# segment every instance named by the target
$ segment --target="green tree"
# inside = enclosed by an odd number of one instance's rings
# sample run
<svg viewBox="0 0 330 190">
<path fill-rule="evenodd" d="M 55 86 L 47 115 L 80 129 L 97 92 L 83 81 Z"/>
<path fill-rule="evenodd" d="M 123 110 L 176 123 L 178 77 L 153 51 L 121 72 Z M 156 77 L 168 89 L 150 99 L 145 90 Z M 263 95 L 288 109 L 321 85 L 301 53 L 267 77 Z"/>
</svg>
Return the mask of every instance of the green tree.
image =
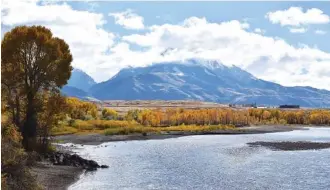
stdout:
<svg viewBox="0 0 330 190">
<path fill-rule="evenodd" d="M 18 26 L 5 34 L 1 46 L 1 73 L 2 77 L 1 84 L 7 87 L 5 89 L 8 100 L 13 97 L 8 97 L 13 93 L 23 97 L 25 102 L 24 107 L 24 124 L 22 124 L 21 131 L 23 138 L 23 145 L 28 149 L 33 148 L 28 145 L 32 145 L 35 141 L 37 125 L 37 117 L 38 109 L 36 104 L 38 94 L 41 90 L 54 91 L 66 84 L 68 79 L 70 78 L 72 67 L 71 68 L 72 56 L 69 47 L 63 40 L 53 36 L 50 30 L 41 26 Z"/>
</svg>

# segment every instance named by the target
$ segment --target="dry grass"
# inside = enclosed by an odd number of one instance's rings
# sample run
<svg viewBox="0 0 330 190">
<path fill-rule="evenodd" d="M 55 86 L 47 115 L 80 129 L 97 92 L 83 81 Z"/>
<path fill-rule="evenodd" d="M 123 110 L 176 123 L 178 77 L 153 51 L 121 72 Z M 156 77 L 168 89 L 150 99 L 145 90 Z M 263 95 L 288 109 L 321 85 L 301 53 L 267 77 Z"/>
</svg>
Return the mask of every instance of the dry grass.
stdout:
<svg viewBox="0 0 330 190">
<path fill-rule="evenodd" d="M 52 129 L 52 134 L 56 136 L 56 135 L 60 135 L 73 134 L 77 133 L 78 131 L 77 129 L 72 127 L 66 126 L 58 126 L 60 127 L 56 127 Z"/>
<path fill-rule="evenodd" d="M 236 128 L 232 126 L 214 125 L 207 126 L 187 125 L 176 126 L 162 127 L 149 127 L 138 125 L 136 126 L 131 126 L 127 127 L 115 128 L 105 130 L 104 134 L 107 135 L 125 134 L 140 133 L 147 133 L 154 132 L 158 133 L 163 132 L 179 131 L 198 132 L 208 131 L 223 130 L 233 130 Z"/>
<path fill-rule="evenodd" d="M 72 125 L 72 126 L 80 131 L 83 130 L 93 130 L 97 129 L 102 130 L 111 128 L 126 127 L 133 125 L 136 125 L 137 123 L 133 121 L 132 122 L 128 121 L 110 120 L 90 120 L 86 121 L 80 120 L 76 120 Z"/>
<path fill-rule="evenodd" d="M 76 134 L 81 135 L 85 134 L 96 133 L 108 135 L 124 135 L 136 133 L 148 133 L 152 132 L 157 133 L 163 132 L 178 131 L 201 132 L 203 131 L 226 130 L 232 130 L 236 128 L 232 126 L 216 125 L 197 126 L 199 125 L 186 125 L 163 127 L 158 127 L 144 126 L 134 121 L 129 121 L 107 120 L 93 120 L 85 121 L 81 120 L 77 120 L 70 126 L 66 125 L 62 125 L 53 129 L 51 134 L 55 135 Z"/>
</svg>

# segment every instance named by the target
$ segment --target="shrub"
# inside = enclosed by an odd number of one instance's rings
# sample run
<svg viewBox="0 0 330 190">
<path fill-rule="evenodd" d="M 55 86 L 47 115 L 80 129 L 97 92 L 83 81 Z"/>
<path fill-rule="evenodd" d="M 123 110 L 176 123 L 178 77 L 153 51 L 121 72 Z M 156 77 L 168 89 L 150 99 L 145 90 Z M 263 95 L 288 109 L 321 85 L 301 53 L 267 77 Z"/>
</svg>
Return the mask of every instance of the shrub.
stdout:
<svg viewBox="0 0 330 190">
<path fill-rule="evenodd" d="M 82 101 L 77 98 L 76 98 L 68 97 L 70 98 L 66 98 L 66 111 L 71 118 L 76 119 L 85 119 L 86 114 L 87 115 L 89 115 L 93 118 L 96 118 L 97 116 L 97 108 L 96 104 L 90 102 Z"/>
<path fill-rule="evenodd" d="M 133 124 L 127 121 L 110 120 L 104 121 L 106 120 L 94 120 L 89 122 L 94 125 L 96 128 L 101 129 L 113 128 L 122 127 L 129 127 L 127 126 L 131 125 Z"/>
<path fill-rule="evenodd" d="M 158 130 L 156 128 L 148 127 L 139 126 L 135 126 L 133 127 L 125 127 L 113 128 L 105 130 L 105 135 L 125 135 L 135 133 L 139 133 L 154 132 Z"/>
<path fill-rule="evenodd" d="M 84 115 L 83 119 L 84 117 L 84 120 L 93 120 L 94 119 L 92 115 Z"/>
<path fill-rule="evenodd" d="M 113 110 L 114 109 L 104 108 L 102 111 L 102 118 L 110 120 L 114 120 L 117 119 L 118 115 L 117 111 Z"/>
<path fill-rule="evenodd" d="M 94 126 L 88 121 L 78 120 L 76 120 L 73 126 L 75 128 L 79 130 L 90 130 L 94 129 Z M 94 121 L 95 120 L 91 120 L 89 121 Z"/>
<path fill-rule="evenodd" d="M 129 121 L 134 121 L 132 120 L 138 121 L 140 113 L 141 113 L 141 110 L 140 110 L 134 109 L 136 110 L 129 110 L 125 116 L 125 119 Z"/>
<path fill-rule="evenodd" d="M 74 119 L 70 119 L 68 122 L 69 127 L 70 126 L 74 126 L 75 120 Z"/>
<path fill-rule="evenodd" d="M 133 121 L 131 122 L 127 121 L 113 120 L 89 120 L 85 121 L 81 120 L 76 120 L 73 125 L 73 127 L 79 130 L 92 130 L 97 129 L 101 130 L 111 128 L 126 127 L 134 125 L 138 124 L 137 123 Z"/>
<path fill-rule="evenodd" d="M 6 125 L 2 123 L 1 130 L 1 181 L 2 189 L 18 189 L 35 190 L 40 188 L 34 178 L 31 174 L 27 166 L 28 154 L 24 150 L 21 145 L 21 137 L 19 133 L 16 128 L 12 125 Z"/>
<path fill-rule="evenodd" d="M 53 136 L 54 135 L 58 135 L 73 134 L 78 132 L 78 130 L 76 128 L 67 126 L 57 126 L 59 127 L 54 127 L 51 132 Z"/>
</svg>

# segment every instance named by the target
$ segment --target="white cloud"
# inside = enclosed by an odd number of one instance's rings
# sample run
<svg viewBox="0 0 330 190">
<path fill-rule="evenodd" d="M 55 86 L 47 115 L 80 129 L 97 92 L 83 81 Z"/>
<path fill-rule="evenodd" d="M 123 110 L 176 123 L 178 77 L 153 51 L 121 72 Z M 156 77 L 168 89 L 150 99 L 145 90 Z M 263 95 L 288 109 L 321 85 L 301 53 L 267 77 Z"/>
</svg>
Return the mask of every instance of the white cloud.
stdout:
<svg viewBox="0 0 330 190">
<path fill-rule="evenodd" d="M 326 34 L 328 32 L 321 30 L 315 30 L 315 34 L 322 35 Z"/>
<path fill-rule="evenodd" d="M 101 63 L 100 56 L 107 52 L 114 43 L 115 35 L 101 28 L 106 22 L 102 14 L 85 11 L 81 11 L 73 10 L 68 4 L 64 3 L 59 4 L 53 3 L 49 3 L 38 5 L 36 1 L 16 1 L 8 0 L 6 1 L 2 1 L 2 8 L 1 12 L 2 18 L 1 24 L 9 29 L 18 25 L 42 25 L 50 28 L 54 35 L 64 39 L 69 44 L 73 57 L 73 66 L 80 68 L 86 71 L 90 74 L 94 73 L 99 64 Z"/>
<path fill-rule="evenodd" d="M 291 28 L 289 29 L 291 33 L 304 33 L 308 30 L 305 28 Z"/>
<path fill-rule="evenodd" d="M 144 66 L 155 62 L 179 60 L 193 58 L 215 59 L 226 65 L 234 64 L 247 70 L 256 76 L 263 79 L 277 82 L 284 85 L 308 85 L 320 88 L 330 89 L 330 84 L 323 81 L 330 81 L 330 53 L 306 46 L 296 47 L 292 46 L 282 39 L 263 36 L 260 32 L 247 32 L 249 25 L 235 20 L 219 23 L 210 23 L 204 18 L 191 17 L 178 24 L 170 24 L 154 25 L 136 34 L 119 37 L 119 41 L 114 43 L 115 35 L 103 28 L 106 22 L 102 14 L 85 11 L 74 10 L 66 3 L 56 4 L 38 5 L 34 2 L 16 3 L 10 0 L 2 4 L 2 23 L 6 28 L 21 25 L 40 24 L 50 28 L 56 36 L 63 38 L 70 46 L 74 59 L 73 65 L 84 70 L 98 81 L 107 80 L 121 69 L 127 66 Z M 132 47 L 133 43 L 135 47 L 133 51 Z"/>
<path fill-rule="evenodd" d="M 134 13 L 132 10 L 128 9 L 126 11 L 122 12 L 113 13 L 109 13 L 109 17 L 110 16 L 114 17 L 116 24 L 120 25 L 127 29 L 144 29 L 144 18 Z"/>
<path fill-rule="evenodd" d="M 322 10 L 315 8 L 307 9 L 305 13 L 301 7 L 290 7 L 289 9 L 285 10 L 280 10 L 273 12 L 269 12 L 266 14 L 266 18 L 267 18 L 274 24 L 279 24 L 282 26 L 294 26 L 298 27 L 303 25 L 316 24 L 326 24 L 330 22 L 330 18 L 328 15 L 324 14 Z"/>
<path fill-rule="evenodd" d="M 262 34 L 264 34 L 266 31 L 259 28 L 256 28 L 255 27 L 254 32 Z"/>
<path fill-rule="evenodd" d="M 330 76 L 324 75 L 320 77 L 326 66 L 330 64 L 330 54 L 317 49 L 306 46 L 298 47 L 292 46 L 282 39 L 277 38 L 267 37 L 257 33 L 247 32 L 243 24 L 235 20 L 227 22 L 217 23 L 210 23 L 204 18 L 190 17 L 180 24 L 171 24 L 155 25 L 149 28 L 149 31 L 144 34 L 136 34 L 125 36 L 122 39 L 127 42 L 142 46 L 148 50 L 139 53 L 147 56 L 142 56 L 143 59 L 148 56 L 148 59 L 138 61 L 139 57 L 134 57 L 135 61 L 139 62 L 139 65 L 147 65 L 153 62 L 170 61 L 193 58 L 215 59 L 227 65 L 234 64 L 244 69 L 263 79 L 274 81 L 284 85 L 310 85 L 316 87 L 330 89 L 330 83 L 323 83 L 324 80 L 330 81 Z M 122 59 L 123 63 L 129 64 L 134 58 Z M 130 54 L 135 51 L 127 50 Z M 301 70 L 307 70 L 307 73 Z"/>
</svg>

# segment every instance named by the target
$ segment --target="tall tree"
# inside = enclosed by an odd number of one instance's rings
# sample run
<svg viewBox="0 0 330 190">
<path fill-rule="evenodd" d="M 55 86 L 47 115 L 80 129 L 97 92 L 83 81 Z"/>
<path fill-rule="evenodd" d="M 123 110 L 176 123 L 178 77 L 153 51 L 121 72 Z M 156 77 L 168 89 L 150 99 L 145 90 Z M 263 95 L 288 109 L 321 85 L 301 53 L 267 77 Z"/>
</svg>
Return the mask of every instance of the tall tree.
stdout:
<svg viewBox="0 0 330 190">
<path fill-rule="evenodd" d="M 30 149 L 29 142 L 34 142 L 36 137 L 37 119 L 38 108 L 36 102 L 37 95 L 41 90 L 54 91 L 66 84 L 68 79 L 70 78 L 72 67 L 71 68 L 72 56 L 69 47 L 63 40 L 53 36 L 50 30 L 42 26 L 18 26 L 5 34 L 1 46 L 1 65 L 2 85 L 6 86 L 6 95 L 14 94 L 24 97 L 25 101 L 25 110 L 24 123 L 22 126 L 23 145 L 28 149 Z"/>
</svg>

